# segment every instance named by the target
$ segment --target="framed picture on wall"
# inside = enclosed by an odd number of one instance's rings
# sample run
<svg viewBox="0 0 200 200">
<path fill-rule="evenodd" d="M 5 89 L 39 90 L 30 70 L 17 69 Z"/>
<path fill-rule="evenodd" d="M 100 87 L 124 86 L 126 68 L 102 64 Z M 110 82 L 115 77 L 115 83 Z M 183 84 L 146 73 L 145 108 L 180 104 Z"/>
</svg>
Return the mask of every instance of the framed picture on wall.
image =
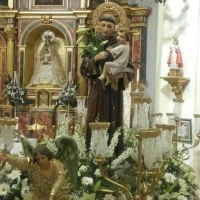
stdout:
<svg viewBox="0 0 200 200">
<path fill-rule="evenodd" d="M 35 0 L 34 6 L 35 5 L 63 5 L 63 0 Z"/>
<path fill-rule="evenodd" d="M 190 119 L 181 118 L 180 121 L 178 135 L 179 136 L 181 141 L 179 142 L 185 143 L 192 144 L 192 120 Z"/>
<path fill-rule="evenodd" d="M 8 6 L 8 0 L 2 0 L 4 1 L 0 1 L 0 6 Z"/>
<path fill-rule="evenodd" d="M 30 0 L 30 5 L 29 3 L 30 10 L 45 10 L 43 9 L 48 10 L 66 10 L 67 8 L 68 2 L 69 0 L 42 0 Z"/>
</svg>

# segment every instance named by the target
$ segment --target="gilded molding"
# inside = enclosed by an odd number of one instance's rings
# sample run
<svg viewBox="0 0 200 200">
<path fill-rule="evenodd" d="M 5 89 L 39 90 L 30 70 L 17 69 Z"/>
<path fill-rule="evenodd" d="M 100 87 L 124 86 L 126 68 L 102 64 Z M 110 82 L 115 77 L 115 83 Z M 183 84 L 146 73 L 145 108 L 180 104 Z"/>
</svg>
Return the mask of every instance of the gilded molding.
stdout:
<svg viewBox="0 0 200 200">
<path fill-rule="evenodd" d="M 136 138 L 140 139 L 145 138 L 155 138 L 161 134 L 161 131 L 158 129 L 151 128 L 149 129 L 139 129 L 137 133 L 136 134 Z"/>
<path fill-rule="evenodd" d="M 110 125 L 110 123 L 106 122 L 92 122 L 90 123 L 89 124 L 90 128 L 93 130 L 101 130 L 108 129 Z"/>
<path fill-rule="evenodd" d="M 25 49 L 27 45 L 18 45 L 19 50 L 21 51 L 25 51 Z"/>
<path fill-rule="evenodd" d="M 5 31 L 6 37 L 8 40 L 14 40 L 14 37 L 17 32 L 15 29 L 16 28 L 5 28 L 4 33 Z"/>
<path fill-rule="evenodd" d="M 42 17 L 41 22 L 45 24 L 50 24 L 51 22 L 51 15 L 45 15 L 47 14 L 41 16 L 41 19 Z"/>
<path fill-rule="evenodd" d="M 163 130 L 164 132 L 166 130 L 171 131 L 175 130 L 176 126 L 175 125 L 163 124 L 156 124 L 156 127 Z"/>
<path fill-rule="evenodd" d="M 190 80 L 189 78 L 185 78 L 180 76 L 170 76 L 166 77 L 161 77 L 161 79 L 163 79 L 168 82 L 171 86 L 171 90 L 175 95 L 177 99 L 181 101 L 183 100 L 182 96 L 184 88 L 188 83 Z"/>
<path fill-rule="evenodd" d="M 136 17 L 140 16 L 143 16 L 148 17 L 152 10 L 150 7 L 136 7 L 126 6 L 128 7 L 124 7 L 125 12 L 126 10 L 127 15 L 134 16 L 138 16 Z"/>
</svg>

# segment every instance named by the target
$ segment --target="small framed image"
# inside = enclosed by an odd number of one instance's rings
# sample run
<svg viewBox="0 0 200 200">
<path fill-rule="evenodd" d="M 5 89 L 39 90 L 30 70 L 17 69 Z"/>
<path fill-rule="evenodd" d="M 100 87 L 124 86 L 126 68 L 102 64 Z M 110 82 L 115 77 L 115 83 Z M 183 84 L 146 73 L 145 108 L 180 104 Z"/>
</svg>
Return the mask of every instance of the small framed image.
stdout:
<svg viewBox="0 0 200 200">
<path fill-rule="evenodd" d="M 63 10 L 67 8 L 68 0 L 67 1 L 61 0 L 30 0 L 30 5 L 29 3 L 30 10 L 46 10 L 44 9 L 51 10 Z"/>
<path fill-rule="evenodd" d="M 35 0 L 35 5 L 62 5 L 63 4 L 63 0 Z"/>
<path fill-rule="evenodd" d="M 185 143 L 192 144 L 192 121 L 191 119 L 181 118 L 180 121 L 179 129 L 178 134 L 179 138 L 180 136 L 180 141 L 181 143 Z"/>
</svg>

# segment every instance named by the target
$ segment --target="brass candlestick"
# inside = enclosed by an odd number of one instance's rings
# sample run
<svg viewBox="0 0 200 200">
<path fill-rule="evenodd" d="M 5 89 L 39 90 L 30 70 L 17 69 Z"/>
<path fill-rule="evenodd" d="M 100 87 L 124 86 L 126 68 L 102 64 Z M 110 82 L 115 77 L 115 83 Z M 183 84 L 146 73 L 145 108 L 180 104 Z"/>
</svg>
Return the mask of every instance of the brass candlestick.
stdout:
<svg viewBox="0 0 200 200">
<path fill-rule="evenodd" d="M 123 191 L 126 196 L 127 200 L 131 200 L 133 199 L 132 195 L 128 189 L 122 185 L 114 181 L 107 176 L 106 175 L 104 172 L 102 165 L 104 164 L 105 160 L 106 159 L 100 156 L 99 156 L 95 158 L 95 160 L 98 164 L 101 176 L 107 181 L 116 186 L 120 189 L 119 190 Z"/>
<path fill-rule="evenodd" d="M 155 181 L 154 170 L 149 171 L 149 175 L 151 175 L 152 179 L 152 183 L 149 188 L 149 185 L 147 185 L 147 187 L 146 191 L 142 191 L 142 177 L 144 173 L 142 169 L 142 139 L 145 138 L 156 138 L 161 133 L 159 129 L 142 129 L 137 132 L 136 137 L 138 140 L 138 153 L 137 170 L 137 185 L 135 199 L 141 200 L 145 198 L 145 196 L 151 192 L 155 186 Z"/>
</svg>

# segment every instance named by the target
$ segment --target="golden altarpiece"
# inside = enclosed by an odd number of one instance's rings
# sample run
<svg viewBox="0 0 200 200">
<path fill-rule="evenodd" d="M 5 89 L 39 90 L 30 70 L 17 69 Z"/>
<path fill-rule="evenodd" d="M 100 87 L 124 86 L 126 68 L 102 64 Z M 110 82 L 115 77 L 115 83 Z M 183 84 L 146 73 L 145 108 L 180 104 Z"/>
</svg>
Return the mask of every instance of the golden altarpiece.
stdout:
<svg viewBox="0 0 200 200">
<path fill-rule="evenodd" d="M 4 82 L 6 76 L 13 79 L 14 71 L 17 72 L 17 79 L 20 86 L 26 89 L 28 99 L 33 100 L 33 104 L 25 107 L 18 107 L 15 114 L 19 119 L 19 129 L 24 132 L 27 131 L 27 124 L 34 124 L 37 120 L 37 123 L 48 128 L 52 126 L 52 119 L 51 112 L 53 109 L 52 100 L 56 99 L 63 86 L 66 82 L 70 72 L 73 80 L 79 73 L 79 68 L 81 60 L 79 55 L 80 51 L 76 42 L 77 37 L 76 32 L 77 28 L 82 27 L 91 27 L 94 10 L 98 7 L 99 2 L 94 0 L 86 1 L 81 0 L 41 1 L 32 0 L 26 1 L 22 0 L 16 1 L 8 0 L 7 3 L 0 3 L 0 72 L 1 76 L 0 87 L 0 111 L 1 116 L 14 116 L 13 108 L 9 103 L 5 102 L 5 96 L 4 91 L 5 87 Z M 128 5 L 125 1 L 111 1 L 120 5 L 125 11 L 131 27 L 131 53 L 133 62 L 139 62 L 141 66 L 141 78 L 146 79 L 146 56 L 147 34 L 147 20 L 152 8 L 147 7 L 141 7 Z M 84 80 L 80 78 L 79 85 L 79 95 L 84 95 L 85 91 Z M 37 70 L 39 65 L 41 70 Z M 117 14 L 110 10 L 115 15 Z"/>
</svg>

